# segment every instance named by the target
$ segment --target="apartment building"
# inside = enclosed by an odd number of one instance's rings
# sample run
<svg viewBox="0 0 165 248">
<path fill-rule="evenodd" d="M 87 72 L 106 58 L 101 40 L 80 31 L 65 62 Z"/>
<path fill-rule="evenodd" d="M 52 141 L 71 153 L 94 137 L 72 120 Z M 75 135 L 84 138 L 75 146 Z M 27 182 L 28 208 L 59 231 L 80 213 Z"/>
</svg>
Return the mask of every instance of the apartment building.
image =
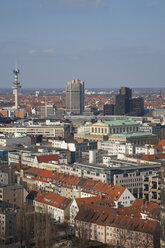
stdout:
<svg viewBox="0 0 165 248">
<path fill-rule="evenodd" d="M 25 199 L 28 193 L 27 192 L 22 185 L 14 184 L 10 184 L 12 185 L 0 185 L 0 206 L 3 207 L 14 207 L 16 208 L 21 206 L 25 201 Z"/>
<path fill-rule="evenodd" d="M 143 199 L 146 199 L 147 201 L 151 201 L 156 203 L 159 204 L 161 203 L 161 186 L 160 173 L 158 172 L 151 175 L 143 176 Z"/>
<path fill-rule="evenodd" d="M 100 184 L 99 182 L 95 184 L 93 184 L 93 182 L 89 180 L 88 180 L 82 185 L 81 194 L 81 198 L 77 198 L 72 201 L 70 208 L 70 223 L 73 227 L 75 218 L 81 207 L 90 204 L 95 210 L 99 205 L 99 207 L 103 207 L 108 209 L 108 211 L 113 211 L 114 213 L 117 208 L 118 208 L 131 206 L 135 200 L 134 196 L 125 188 L 117 186 L 112 186 L 104 184 Z M 114 209 L 115 207 L 115 210 L 111 210 Z"/>
<path fill-rule="evenodd" d="M 12 184 L 16 182 L 15 172 L 15 168 L 13 167 L 5 167 L 1 169 L 0 170 L 0 185 L 5 185 Z"/>
<path fill-rule="evenodd" d="M 17 229 L 16 224 L 16 213 L 12 210 L 4 210 L 0 209 L 0 246 L 2 245 L 6 245 L 7 248 L 7 245 L 12 243 L 16 242 Z"/>
<path fill-rule="evenodd" d="M 115 246 L 119 246 L 131 248 L 133 247 L 137 248 L 142 247 L 147 247 L 151 248 L 155 247 L 159 247 L 160 230 L 160 226 L 159 222 L 155 221 L 138 219 L 137 218 L 133 218 L 126 216 L 118 216 L 114 214 L 111 214 L 105 211 L 96 211 L 93 209 L 85 207 L 81 207 L 81 208 L 77 215 L 75 219 L 75 234 L 78 238 L 94 240 L 107 244 Z"/>
<path fill-rule="evenodd" d="M 42 163 L 47 163 L 53 161 L 59 162 L 58 155 L 48 151 L 46 148 L 46 150 L 42 149 L 37 149 L 42 152 L 38 152 L 35 148 L 35 150 L 29 148 L 28 150 L 24 149 L 25 150 L 18 150 L 13 152 L 9 152 L 8 155 L 8 162 L 9 164 L 13 164 L 18 163 L 25 164 L 32 167 L 41 167 L 42 165 Z"/>
<path fill-rule="evenodd" d="M 48 193 L 44 193 L 38 192 L 37 196 L 34 198 L 33 203 L 35 207 L 35 211 L 38 212 L 43 213 L 47 213 L 56 221 L 60 223 L 62 223 L 69 220 L 70 206 L 72 200 L 61 196 L 50 192 Z"/>
</svg>

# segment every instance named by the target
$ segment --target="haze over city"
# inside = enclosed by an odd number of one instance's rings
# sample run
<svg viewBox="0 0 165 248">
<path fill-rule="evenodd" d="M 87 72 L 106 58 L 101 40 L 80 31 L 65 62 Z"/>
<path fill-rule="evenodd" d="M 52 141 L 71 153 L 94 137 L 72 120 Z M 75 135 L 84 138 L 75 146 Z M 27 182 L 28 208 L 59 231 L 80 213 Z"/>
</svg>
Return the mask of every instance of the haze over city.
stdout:
<svg viewBox="0 0 165 248">
<path fill-rule="evenodd" d="M 26 1 L 18 0 L 6 0 L 0 2 L 0 57 L 1 55 L 0 67 L 1 79 L 0 88 L 12 87 L 13 79 L 12 71 L 15 64 L 17 63 L 20 69 L 20 80 L 23 88 L 66 88 L 66 82 L 74 78 L 78 78 L 85 81 L 87 88 L 118 88 L 124 85 L 131 87 L 156 87 L 164 87 L 165 45 L 165 37 L 164 28 L 165 18 L 164 14 L 165 2 L 162 0 L 155 1 L 145 0 L 87 0 L 30 0 Z"/>
</svg>

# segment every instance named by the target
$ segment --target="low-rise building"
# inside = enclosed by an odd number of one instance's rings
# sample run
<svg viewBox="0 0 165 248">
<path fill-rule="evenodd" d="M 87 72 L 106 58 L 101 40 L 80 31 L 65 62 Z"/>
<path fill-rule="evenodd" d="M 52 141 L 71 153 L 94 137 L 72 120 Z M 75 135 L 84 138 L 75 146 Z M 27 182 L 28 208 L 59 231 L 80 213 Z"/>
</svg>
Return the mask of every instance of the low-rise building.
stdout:
<svg viewBox="0 0 165 248">
<path fill-rule="evenodd" d="M 75 219 L 75 233 L 76 237 L 89 240 L 95 240 L 100 242 L 106 244 L 114 246 L 119 246 L 131 248 L 132 247 L 147 247 L 151 248 L 156 247 L 160 247 L 159 243 L 160 233 L 160 226 L 159 222 L 155 221 L 138 219 L 125 216 L 120 216 L 110 213 L 106 211 L 102 211 L 102 209 L 96 211 L 91 208 L 87 208 L 86 206 L 81 208 L 77 215 Z"/>
<path fill-rule="evenodd" d="M 72 201 L 72 200 L 61 196 L 53 193 L 44 193 L 38 192 L 37 196 L 34 198 L 33 203 L 37 212 L 43 213 L 47 213 L 56 221 L 60 223 L 62 223 L 65 221 L 69 221 L 70 205 Z"/>
<path fill-rule="evenodd" d="M 15 134 L 14 136 L 12 135 L 7 135 L 1 134 L 0 137 L 0 146 L 4 146 L 7 147 L 5 146 L 21 145 L 31 145 L 31 139 L 30 137 L 25 135 Z"/>
</svg>

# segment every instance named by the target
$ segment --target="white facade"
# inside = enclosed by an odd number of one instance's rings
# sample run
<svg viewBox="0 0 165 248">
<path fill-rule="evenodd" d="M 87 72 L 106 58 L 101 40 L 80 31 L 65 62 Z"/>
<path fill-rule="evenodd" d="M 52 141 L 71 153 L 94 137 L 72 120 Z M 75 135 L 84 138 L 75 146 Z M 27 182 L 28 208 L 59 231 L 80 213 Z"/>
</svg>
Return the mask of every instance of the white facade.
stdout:
<svg viewBox="0 0 165 248">
<path fill-rule="evenodd" d="M 0 171 L 0 184 L 7 185 L 8 185 L 8 173 L 7 173 Z"/>
<path fill-rule="evenodd" d="M 134 154 L 134 148 L 133 144 L 129 143 L 122 142 L 108 141 L 102 141 L 100 145 L 100 149 L 108 151 L 108 154 L 111 155 L 116 155 L 121 154 L 130 155 Z"/>
<path fill-rule="evenodd" d="M 127 189 L 125 189 L 125 190 L 122 194 L 116 202 L 115 200 L 116 206 L 117 207 L 121 207 L 119 206 L 128 207 L 132 205 L 132 204 L 135 200 L 135 198 L 131 192 Z"/>
</svg>

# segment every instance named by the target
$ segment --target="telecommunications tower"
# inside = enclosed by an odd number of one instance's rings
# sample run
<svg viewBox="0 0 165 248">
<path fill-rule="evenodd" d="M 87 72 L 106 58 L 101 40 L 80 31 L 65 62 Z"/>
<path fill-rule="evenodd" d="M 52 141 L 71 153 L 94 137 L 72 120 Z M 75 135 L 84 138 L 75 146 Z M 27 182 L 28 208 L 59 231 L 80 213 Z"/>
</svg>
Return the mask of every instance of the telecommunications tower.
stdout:
<svg viewBox="0 0 165 248">
<path fill-rule="evenodd" d="M 19 82 L 18 81 L 18 75 L 20 71 L 19 70 L 16 65 L 14 71 L 13 69 L 14 77 L 14 82 L 12 87 L 13 89 L 13 93 L 15 96 L 15 108 L 17 111 L 18 107 L 18 89 L 22 87 L 21 86 Z"/>
</svg>

